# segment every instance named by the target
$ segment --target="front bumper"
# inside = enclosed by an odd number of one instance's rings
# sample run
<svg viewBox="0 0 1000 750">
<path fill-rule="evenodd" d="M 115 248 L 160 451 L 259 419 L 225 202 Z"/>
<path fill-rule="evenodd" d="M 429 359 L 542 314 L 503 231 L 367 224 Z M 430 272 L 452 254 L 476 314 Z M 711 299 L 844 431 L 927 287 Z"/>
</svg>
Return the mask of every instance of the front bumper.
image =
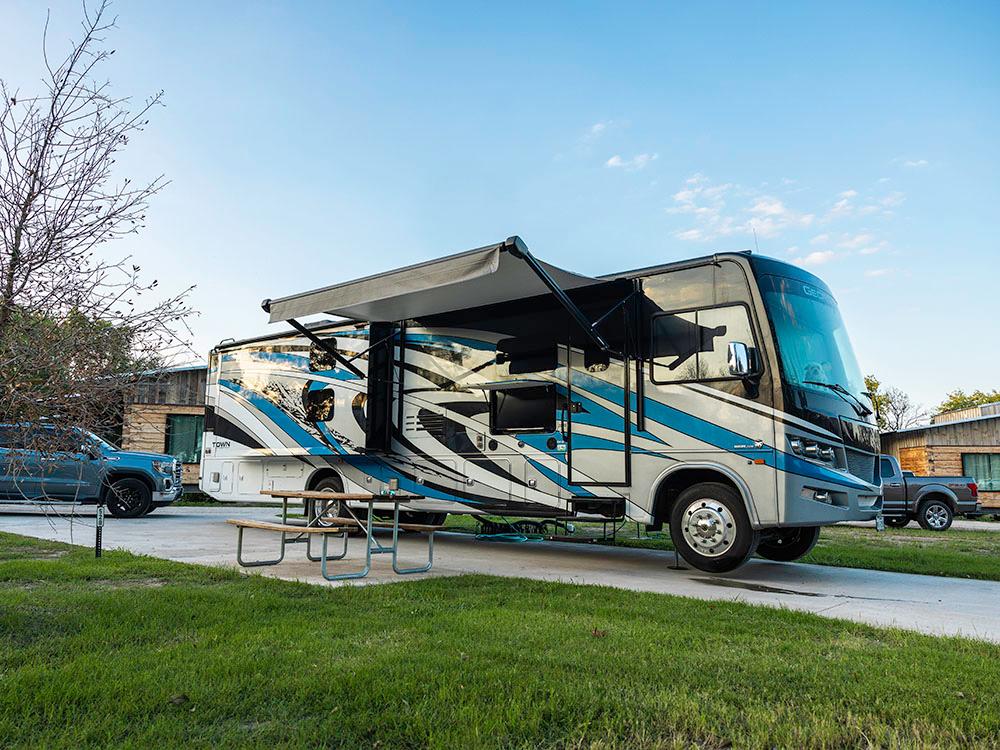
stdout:
<svg viewBox="0 0 1000 750">
<path fill-rule="evenodd" d="M 152 505 L 159 507 L 171 504 L 180 499 L 183 494 L 183 486 L 180 481 L 166 480 L 170 483 L 170 488 L 165 487 L 159 491 L 152 493 Z M 161 485 L 166 484 L 164 481 Z"/>
</svg>

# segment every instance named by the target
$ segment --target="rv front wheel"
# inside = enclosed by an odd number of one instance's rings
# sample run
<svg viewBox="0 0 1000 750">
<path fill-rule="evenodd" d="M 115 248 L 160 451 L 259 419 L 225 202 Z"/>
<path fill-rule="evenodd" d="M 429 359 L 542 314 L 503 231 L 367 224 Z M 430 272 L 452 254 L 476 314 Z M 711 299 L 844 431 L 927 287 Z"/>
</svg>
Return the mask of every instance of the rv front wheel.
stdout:
<svg viewBox="0 0 1000 750">
<path fill-rule="evenodd" d="M 775 561 L 790 562 L 798 559 L 806 555 L 813 549 L 819 538 L 820 532 L 820 527 L 797 527 L 793 528 L 776 529 L 767 537 L 760 542 L 757 551 L 759 556 Z"/>
<path fill-rule="evenodd" d="M 700 483 L 681 492 L 672 508 L 670 523 L 671 536 L 676 549 L 687 562 L 697 569 L 713 573 L 724 573 L 738 568 L 755 552 L 759 541 L 759 533 L 752 528 L 741 498 L 731 487 L 720 483 Z"/>
</svg>

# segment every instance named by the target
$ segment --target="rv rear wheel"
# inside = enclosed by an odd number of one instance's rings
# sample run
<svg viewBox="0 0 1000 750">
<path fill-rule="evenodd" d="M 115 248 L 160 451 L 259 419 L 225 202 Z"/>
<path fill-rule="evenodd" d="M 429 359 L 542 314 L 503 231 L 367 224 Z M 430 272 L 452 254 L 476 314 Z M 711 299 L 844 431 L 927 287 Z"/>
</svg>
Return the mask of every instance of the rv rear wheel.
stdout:
<svg viewBox="0 0 1000 750">
<path fill-rule="evenodd" d="M 796 560 L 808 554 L 813 548 L 818 540 L 820 533 L 820 527 L 798 527 L 794 528 L 775 529 L 758 544 L 757 555 L 771 560 L 787 562 Z"/>
<path fill-rule="evenodd" d="M 316 515 L 316 525 L 328 527 L 336 524 L 332 519 L 346 517 L 346 503 L 341 500 L 315 500 L 314 511 Z M 313 487 L 313 491 L 339 493 L 343 492 L 343 486 L 340 478 L 331 476 L 322 479 Z"/>
<path fill-rule="evenodd" d="M 670 522 L 671 537 L 676 549 L 687 562 L 697 569 L 714 573 L 728 572 L 741 566 L 756 550 L 760 537 L 759 532 L 752 528 L 743 501 L 731 487 L 720 483 L 700 483 L 681 492 L 672 508 Z"/>
<path fill-rule="evenodd" d="M 406 523 L 421 524 L 439 526 L 444 524 L 448 515 L 447 513 L 424 512 L 416 511 L 400 511 L 400 523 Z"/>
</svg>

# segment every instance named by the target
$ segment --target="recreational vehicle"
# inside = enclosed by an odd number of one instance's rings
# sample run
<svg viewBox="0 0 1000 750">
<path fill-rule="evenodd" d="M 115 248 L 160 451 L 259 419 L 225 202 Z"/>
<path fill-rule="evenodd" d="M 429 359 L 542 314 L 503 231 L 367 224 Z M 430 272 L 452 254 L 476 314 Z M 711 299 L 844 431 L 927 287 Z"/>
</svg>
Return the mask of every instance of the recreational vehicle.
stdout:
<svg viewBox="0 0 1000 750">
<path fill-rule="evenodd" d="M 823 525 L 880 518 L 879 436 L 850 341 L 833 295 L 820 279 L 796 266 L 750 253 L 728 253 L 598 277 L 572 273 L 536 259 L 518 237 L 445 258 L 262 303 L 271 320 L 291 327 L 283 333 L 220 345 L 210 353 L 201 489 L 219 500 L 259 500 L 261 490 L 323 490 L 382 493 L 390 485 L 423 498 L 410 504 L 412 520 L 439 522 L 448 512 L 515 516 L 630 519 L 657 530 L 667 526 L 679 553 L 694 567 L 714 573 L 735 569 L 755 553 L 776 560 L 794 560 L 811 550 Z M 336 320 L 310 325 L 300 318 L 335 315 Z"/>
</svg>

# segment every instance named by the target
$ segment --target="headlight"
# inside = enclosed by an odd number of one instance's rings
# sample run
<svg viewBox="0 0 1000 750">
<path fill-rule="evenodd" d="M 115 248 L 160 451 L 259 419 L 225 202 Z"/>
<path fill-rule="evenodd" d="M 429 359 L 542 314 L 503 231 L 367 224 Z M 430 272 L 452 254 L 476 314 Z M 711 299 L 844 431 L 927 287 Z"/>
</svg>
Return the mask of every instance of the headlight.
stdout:
<svg viewBox="0 0 1000 750">
<path fill-rule="evenodd" d="M 798 438 L 789 438 L 789 444 L 794 454 L 810 459 L 833 464 L 836 460 L 836 452 L 834 447 L 809 440 Z"/>
<path fill-rule="evenodd" d="M 161 461 L 157 460 L 152 462 L 153 469 L 157 472 L 170 475 L 173 471 L 173 461 Z"/>
</svg>

